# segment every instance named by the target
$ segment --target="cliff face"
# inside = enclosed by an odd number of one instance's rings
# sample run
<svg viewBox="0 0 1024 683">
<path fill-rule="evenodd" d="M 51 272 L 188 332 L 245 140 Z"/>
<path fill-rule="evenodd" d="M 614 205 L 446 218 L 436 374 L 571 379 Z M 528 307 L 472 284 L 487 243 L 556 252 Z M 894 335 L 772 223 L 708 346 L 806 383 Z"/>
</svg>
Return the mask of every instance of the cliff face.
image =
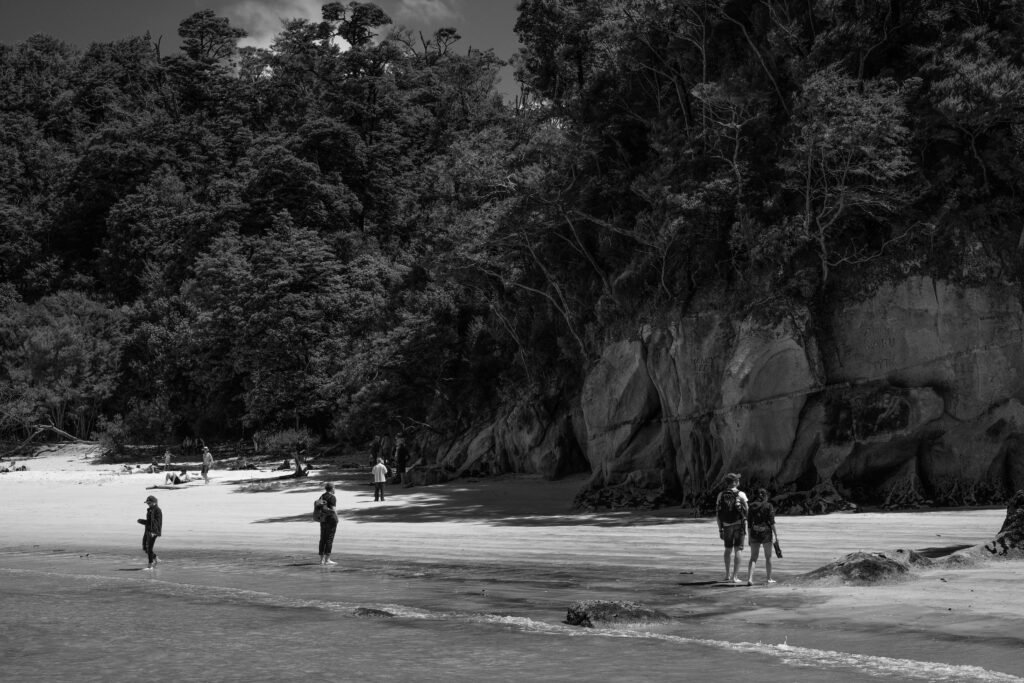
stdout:
<svg viewBox="0 0 1024 683">
<path fill-rule="evenodd" d="M 588 374 L 576 406 L 554 414 L 521 408 L 481 431 L 438 449 L 437 462 L 456 475 L 472 470 L 536 472 L 551 476 L 579 470 L 584 457 L 592 476 L 582 500 L 622 504 L 698 503 L 727 471 L 743 472 L 745 487 L 764 485 L 777 492 L 835 487 L 843 497 L 857 502 L 908 503 L 923 499 L 945 504 L 987 502 L 1024 487 L 1024 315 L 1017 287 L 962 288 L 921 276 L 881 287 L 869 298 L 838 304 L 822 319 L 813 319 L 809 311 L 795 311 L 788 319 L 770 326 L 750 320 L 734 320 L 715 313 L 688 316 L 666 328 L 644 328 L 638 338 L 611 343 Z"/>
</svg>

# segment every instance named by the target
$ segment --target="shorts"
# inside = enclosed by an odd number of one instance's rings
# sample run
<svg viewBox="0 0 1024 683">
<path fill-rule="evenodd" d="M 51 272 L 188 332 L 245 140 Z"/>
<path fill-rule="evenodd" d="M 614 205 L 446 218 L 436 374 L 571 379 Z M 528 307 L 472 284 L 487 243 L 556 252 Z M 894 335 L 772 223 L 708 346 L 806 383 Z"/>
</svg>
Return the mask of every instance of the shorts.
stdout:
<svg viewBox="0 0 1024 683">
<path fill-rule="evenodd" d="M 726 548 L 734 548 L 741 551 L 744 547 L 745 529 L 743 524 L 735 524 L 723 527 L 723 532 L 722 537 Z"/>
</svg>

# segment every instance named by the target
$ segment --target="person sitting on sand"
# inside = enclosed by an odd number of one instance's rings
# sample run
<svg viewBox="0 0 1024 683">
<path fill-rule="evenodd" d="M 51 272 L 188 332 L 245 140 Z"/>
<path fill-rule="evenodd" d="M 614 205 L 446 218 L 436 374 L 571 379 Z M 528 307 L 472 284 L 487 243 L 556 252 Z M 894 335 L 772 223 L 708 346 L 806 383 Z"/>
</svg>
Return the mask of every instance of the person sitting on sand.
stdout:
<svg viewBox="0 0 1024 683">
<path fill-rule="evenodd" d="M 725 476 L 725 488 L 716 498 L 716 514 L 720 535 L 725 545 L 724 558 L 726 574 L 725 582 L 741 583 L 738 573 L 746 532 L 745 523 L 748 507 L 747 496 L 738 489 L 740 474 L 730 473 Z"/>
<path fill-rule="evenodd" d="M 748 523 L 750 550 L 750 557 L 748 563 L 747 585 L 751 587 L 755 568 L 762 547 L 764 552 L 767 579 L 767 583 L 776 583 L 772 576 L 772 544 L 775 533 L 775 514 L 774 509 L 768 499 L 767 489 L 759 488 L 756 494 L 756 499 L 749 505 Z"/>
<path fill-rule="evenodd" d="M 193 480 L 183 467 L 178 474 L 168 472 L 165 476 L 165 484 L 172 485 L 177 485 L 187 483 Z"/>
</svg>

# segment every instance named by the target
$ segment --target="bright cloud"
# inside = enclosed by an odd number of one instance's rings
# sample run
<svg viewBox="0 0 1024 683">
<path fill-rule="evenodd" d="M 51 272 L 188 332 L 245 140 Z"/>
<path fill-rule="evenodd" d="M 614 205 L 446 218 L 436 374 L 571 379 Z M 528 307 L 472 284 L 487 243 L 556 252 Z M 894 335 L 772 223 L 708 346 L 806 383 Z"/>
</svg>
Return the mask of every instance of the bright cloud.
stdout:
<svg viewBox="0 0 1024 683">
<path fill-rule="evenodd" d="M 319 22 L 322 18 L 321 8 L 328 0 L 243 0 L 225 8 L 224 12 L 234 25 L 244 29 L 249 33 L 248 37 L 239 42 L 241 46 L 268 48 L 278 34 L 283 30 L 283 22 L 294 19 L 305 19 Z"/>
<path fill-rule="evenodd" d="M 398 23 L 435 25 L 461 18 L 461 13 L 458 8 L 459 0 L 399 0 L 395 12 L 394 17 Z"/>
<path fill-rule="evenodd" d="M 222 10 L 233 25 L 245 29 L 249 35 L 240 42 L 241 46 L 269 48 L 276 36 L 281 33 L 285 21 L 295 19 L 322 20 L 322 6 L 331 0 L 239 0 Z M 454 23 L 462 18 L 460 4 L 465 0 L 397 0 L 392 2 L 382 1 L 378 5 L 393 18 L 395 23 L 413 26 L 432 27 Z M 343 5 L 348 5 L 349 0 L 343 0 Z"/>
</svg>

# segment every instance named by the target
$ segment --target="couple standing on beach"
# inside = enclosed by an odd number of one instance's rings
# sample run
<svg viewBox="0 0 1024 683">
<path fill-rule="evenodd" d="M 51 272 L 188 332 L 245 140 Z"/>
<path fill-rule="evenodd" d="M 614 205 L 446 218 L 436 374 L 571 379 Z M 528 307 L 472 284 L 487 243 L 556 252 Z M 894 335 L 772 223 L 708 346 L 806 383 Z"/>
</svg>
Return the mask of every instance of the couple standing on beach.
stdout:
<svg viewBox="0 0 1024 683">
<path fill-rule="evenodd" d="M 743 583 L 738 575 L 745 538 L 749 530 L 751 551 L 746 582 L 748 586 L 753 585 L 753 575 L 760 552 L 763 548 L 768 583 L 776 583 L 772 576 L 772 545 L 776 538 L 774 508 L 768 500 L 768 492 L 763 487 L 757 490 L 757 499 L 749 504 L 746 494 L 739 490 L 740 474 L 730 473 L 725 476 L 725 488 L 716 498 L 716 514 L 720 535 L 725 545 L 724 558 L 726 576 L 724 581 L 732 583 Z"/>
</svg>

